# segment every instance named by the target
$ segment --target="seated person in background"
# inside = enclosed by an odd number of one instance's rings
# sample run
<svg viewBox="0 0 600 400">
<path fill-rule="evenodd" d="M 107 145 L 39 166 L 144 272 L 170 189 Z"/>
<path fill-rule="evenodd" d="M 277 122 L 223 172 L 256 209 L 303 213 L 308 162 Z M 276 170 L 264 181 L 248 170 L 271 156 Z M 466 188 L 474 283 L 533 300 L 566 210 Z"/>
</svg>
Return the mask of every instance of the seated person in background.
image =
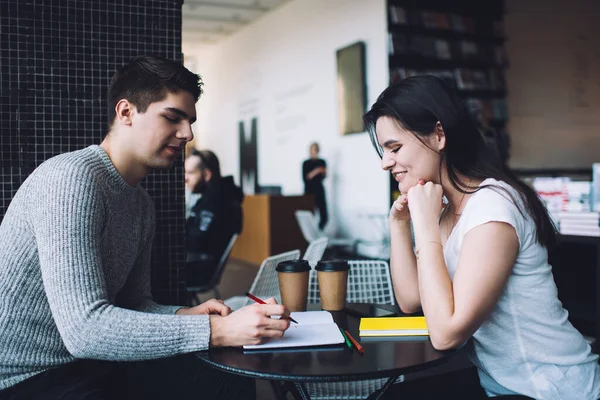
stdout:
<svg viewBox="0 0 600 400">
<path fill-rule="evenodd" d="M 187 286 L 203 285 L 209 282 L 226 247 L 234 233 L 241 234 L 242 226 L 242 210 L 241 206 L 244 196 L 242 190 L 234 184 L 232 176 L 221 177 L 219 160 L 215 154 L 208 150 L 194 150 L 185 162 L 185 180 L 192 192 L 201 194 L 200 199 L 193 205 L 185 227 L 186 236 L 185 241 L 187 256 Z"/>
<path fill-rule="evenodd" d="M 438 350 L 447 350 L 468 344 L 467 351 L 474 368 L 393 385 L 385 395 L 386 399 L 413 399 L 448 398 L 475 399 L 507 395 L 549 400 L 577 399 L 594 400 L 600 398 L 600 369 L 598 359 L 582 335 L 568 320 L 568 314 L 557 297 L 557 290 L 548 260 L 548 251 L 556 242 L 555 229 L 546 209 L 534 190 L 518 179 L 500 158 L 500 154 L 489 146 L 475 126 L 463 102 L 453 88 L 434 76 L 421 75 L 405 79 L 387 88 L 364 117 L 372 142 L 381 158 L 381 167 L 392 174 L 398 183 L 400 195 L 391 208 L 389 215 L 391 242 L 390 265 L 396 299 L 403 312 L 412 313 L 422 310 L 427 320 L 432 345 Z M 411 241 L 411 221 L 414 232 L 416 252 Z"/>
</svg>

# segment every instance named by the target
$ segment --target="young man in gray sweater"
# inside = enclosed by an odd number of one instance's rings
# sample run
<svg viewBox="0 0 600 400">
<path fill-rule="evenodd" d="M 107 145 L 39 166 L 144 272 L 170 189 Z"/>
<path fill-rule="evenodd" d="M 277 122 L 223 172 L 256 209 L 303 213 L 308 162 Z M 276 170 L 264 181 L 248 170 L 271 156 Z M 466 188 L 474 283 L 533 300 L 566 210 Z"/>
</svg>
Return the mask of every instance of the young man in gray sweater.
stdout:
<svg viewBox="0 0 600 400">
<path fill-rule="evenodd" d="M 202 91 L 200 78 L 176 62 L 154 57 L 138 57 L 115 73 L 109 89 L 109 132 L 101 144 L 54 157 L 41 164 L 26 180 L 13 198 L 0 227 L 0 398 L 51 398 L 112 397 L 108 380 L 115 365 L 136 364 L 115 362 L 159 359 L 207 349 L 211 346 L 236 346 L 257 343 L 269 337 L 280 337 L 289 326 L 287 319 L 271 319 L 270 315 L 288 315 L 289 311 L 279 304 L 251 305 L 232 313 L 222 302 L 213 299 L 193 308 L 160 305 L 152 301 L 150 291 L 150 257 L 155 225 L 155 213 L 152 201 L 139 183 L 151 170 L 170 167 L 193 137 L 191 125 L 196 119 L 195 104 Z M 211 376 L 201 392 L 207 396 L 224 389 L 220 379 Z M 253 385 L 244 395 L 252 396 Z"/>
</svg>

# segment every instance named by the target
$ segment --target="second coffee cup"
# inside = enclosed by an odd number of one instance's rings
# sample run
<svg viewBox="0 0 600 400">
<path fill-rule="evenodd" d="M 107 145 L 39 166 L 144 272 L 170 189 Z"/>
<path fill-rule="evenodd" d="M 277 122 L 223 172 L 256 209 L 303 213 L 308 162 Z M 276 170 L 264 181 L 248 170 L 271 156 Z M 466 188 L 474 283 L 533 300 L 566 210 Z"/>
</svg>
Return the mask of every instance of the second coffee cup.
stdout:
<svg viewBox="0 0 600 400">
<path fill-rule="evenodd" d="M 282 304 L 286 306 L 290 311 L 305 311 L 307 304 L 308 290 L 309 272 L 311 268 L 307 260 L 290 260 L 281 262 L 277 265 L 276 270 L 278 273 L 279 286 L 281 295 Z"/>
<path fill-rule="evenodd" d="M 336 311 L 341 310 L 345 307 L 346 301 L 347 286 L 348 272 L 350 268 L 348 262 L 344 260 L 320 260 L 315 268 L 317 275 L 322 306 L 324 310 Z"/>
</svg>

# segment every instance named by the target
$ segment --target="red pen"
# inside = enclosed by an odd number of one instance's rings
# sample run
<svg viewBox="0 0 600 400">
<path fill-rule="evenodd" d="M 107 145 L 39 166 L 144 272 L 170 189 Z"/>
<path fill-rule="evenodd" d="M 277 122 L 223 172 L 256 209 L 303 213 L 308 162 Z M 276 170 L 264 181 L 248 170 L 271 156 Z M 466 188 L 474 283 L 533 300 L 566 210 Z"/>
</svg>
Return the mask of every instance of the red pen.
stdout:
<svg viewBox="0 0 600 400">
<path fill-rule="evenodd" d="M 266 302 L 259 298 L 253 295 L 248 292 L 246 292 L 245 295 L 254 301 L 259 304 L 267 304 Z M 282 317 L 290 320 L 290 321 L 295 323 L 298 324 L 298 322 L 292 318 L 290 317 Z"/>
<path fill-rule="evenodd" d="M 364 354 L 364 349 L 350 334 L 347 330 L 344 330 L 344 331 L 349 339 L 360 353 L 363 354 Z"/>
</svg>

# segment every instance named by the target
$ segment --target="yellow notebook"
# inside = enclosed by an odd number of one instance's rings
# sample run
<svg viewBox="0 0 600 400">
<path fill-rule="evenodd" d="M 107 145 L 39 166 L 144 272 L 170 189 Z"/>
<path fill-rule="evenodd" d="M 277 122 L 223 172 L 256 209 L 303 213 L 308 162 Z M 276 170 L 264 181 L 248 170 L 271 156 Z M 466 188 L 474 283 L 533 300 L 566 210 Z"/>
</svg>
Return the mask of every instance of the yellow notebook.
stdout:
<svg viewBox="0 0 600 400">
<path fill-rule="evenodd" d="M 429 335 L 428 328 L 426 322 L 425 317 L 421 316 L 415 317 L 392 317 L 370 318 L 361 318 L 359 329 L 359 336 L 418 336 Z"/>
</svg>

